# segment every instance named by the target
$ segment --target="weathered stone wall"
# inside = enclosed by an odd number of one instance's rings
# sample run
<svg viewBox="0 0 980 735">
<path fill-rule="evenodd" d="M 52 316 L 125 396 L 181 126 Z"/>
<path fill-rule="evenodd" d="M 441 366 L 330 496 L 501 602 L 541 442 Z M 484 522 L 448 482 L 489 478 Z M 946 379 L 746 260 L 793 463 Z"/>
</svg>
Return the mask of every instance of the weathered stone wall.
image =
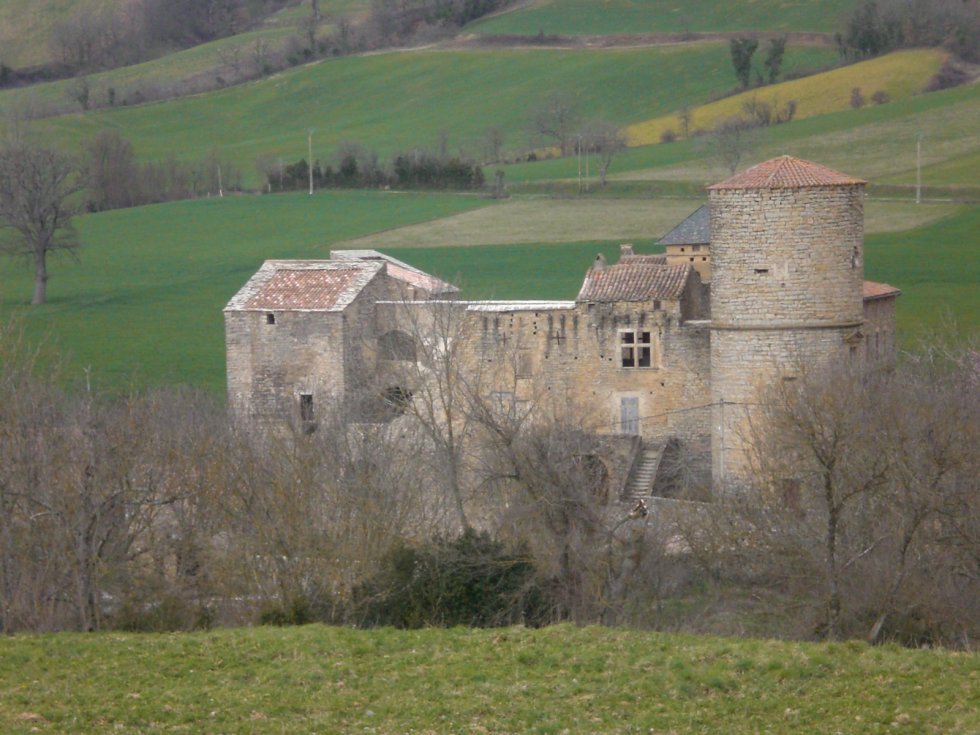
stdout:
<svg viewBox="0 0 980 735">
<path fill-rule="evenodd" d="M 818 370 L 859 358 L 859 353 L 844 340 L 854 328 L 827 328 L 822 329 L 733 330 L 713 329 L 711 338 L 712 462 L 714 484 L 719 487 L 738 479 L 747 469 L 747 445 L 753 441 L 753 426 L 758 430 L 759 403 L 765 388 L 778 380 L 795 380 L 806 370 Z"/>
<path fill-rule="evenodd" d="M 711 336 L 712 465 L 714 485 L 721 487 L 746 473 L 746 448 L 761 389 L 776 380 L 793 379 L 803 364 L 811 367 L 860 357 L 859 329 L 863 320 L 863 186 L 852 185 L 789 189 L 711 190 L 710 195 L 712 239 Z"/>
<path fill-rule="evenodd" d="M 751 190 L 711 190 L 712 320 L 719 325 L 749 325 L 757 323 L 773 326 L 781 322 L 793 324 L 859 324 L 863 318 L 863 187 L 855 185 L 795 189 Z"/>
<path fill-rule="evenodd" d="M 864 303 L 864 316 L 865 322 L 862 330 L 864 334 L 864 355 L 869 364 L 891 365 L 894 361 L 896 348 L 895 317 L 896 298 L 894 296 L 869 300 Z"/>
<path fill-rule="evenodd" d="M 342 314 L 306 311 L 237 311 L 225 313 L 229 400 L 236 415 L 248 419 L 279 423 L 299 422 L 299 394 L 306 393 L 314 396 L 314 409 L 330 396 L 340 396 L 344 389 L 345 362 Z M 267 323 L 266 313 L 275 313 L 275 324 Z"/>
<path fill-rule="evenodd" d="M 663 442 L 672 437 L 679 439 L 684 453 L 702 469 L 692 468 L 692 476 L 701 475 L 707 482 L 709 437 L 709 330 L 707 321 L 682 321 L 680 301 L 664 301 L 656 309 L 654 302 L 577 304 L 564 309 L 468 312 L 472 325 L 466 333 L 475 335 L 469 359 L 482 363 L 481 373 L 489 378 L 488 391 L 513 392 L 516 400 L 550 400 L 574 407 L 601 433 L 618 434 L 629 430 L 623 423 L 623 399 L 636 400 L 639 433 L 646 442 Z M 623 332 L 650 333 L 651 367 L 624 367 L 622 363 Z"/>
</svg>

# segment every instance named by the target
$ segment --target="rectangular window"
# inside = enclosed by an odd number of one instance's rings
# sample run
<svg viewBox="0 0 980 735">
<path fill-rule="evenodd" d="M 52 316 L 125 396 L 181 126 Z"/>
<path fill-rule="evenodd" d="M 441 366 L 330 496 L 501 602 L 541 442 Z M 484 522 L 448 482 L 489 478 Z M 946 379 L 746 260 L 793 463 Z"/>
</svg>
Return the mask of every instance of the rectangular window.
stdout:
<svg viewBox="0 0 980 735">
<path fill-rule="evenodd" d="M 652 367 L 652 351 L 651 332 L 647 331 L 620 331 L 621 366 L 625 368 Z"/>
<path fill-rule="evenodd" d="M 270 313 L 266 313 L 266 323 L 273 326 L 276 322 L 276 318 L 274 313 L 268 312 Z"/>
<path fill-rule="evenodd" d="M 311 421 L 314 419 L 313 394 L 300 394 L 299 401 L 300 417 L 302 421 Z"/>
</svg>

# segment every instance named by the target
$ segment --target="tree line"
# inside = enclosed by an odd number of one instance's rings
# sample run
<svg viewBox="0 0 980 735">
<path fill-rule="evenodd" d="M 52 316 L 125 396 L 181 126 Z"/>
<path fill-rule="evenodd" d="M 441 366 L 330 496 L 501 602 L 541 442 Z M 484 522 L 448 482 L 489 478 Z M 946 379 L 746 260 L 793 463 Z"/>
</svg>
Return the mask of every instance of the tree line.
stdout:
<svg viewBox="0 0 980 735">
<path fill-rule="evenodd" d="M 483 171 L 479 165 L 454 156 L 423 150 L 396 154 L 389 167 L 382 163 L 376 152 L 355 144 L 342 143 L 335 156 L 336 169 L 332 163 L 322 164 L 318 159 L 313 163 L 312 172 L 305 158 L 290 164 L 273 162 L 267 156 L 259 162 L 266 181 L 266 190 L 272 192 L 304 190 L 312 185 L 314 189 L 335 188 L 380 188 L 450 190 L 481 190 L 485 183 Z"/>
</svg>

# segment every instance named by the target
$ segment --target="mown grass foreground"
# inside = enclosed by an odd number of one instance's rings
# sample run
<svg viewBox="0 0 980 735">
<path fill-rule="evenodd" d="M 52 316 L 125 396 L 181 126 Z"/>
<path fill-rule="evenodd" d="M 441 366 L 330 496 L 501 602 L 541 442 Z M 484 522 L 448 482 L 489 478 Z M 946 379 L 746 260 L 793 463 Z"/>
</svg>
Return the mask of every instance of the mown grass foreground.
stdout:
<svg viewBox="0 0 980 735">
<path fill-rule="evenodd" d="M 862 643 L 811 644 L 669 635 L 594 627 L 557 626 L 543 629 L 358 631 L 315 625 L 289 629 L 259 628 L 170 635 L 120 634 L 25 636 L 0 640 L 0 727 L 4 732 L 439 733 L 805 733 L 968 733 L 980 731 L 980 663 L 976 654 L 866 646 Z"/>
</svg>

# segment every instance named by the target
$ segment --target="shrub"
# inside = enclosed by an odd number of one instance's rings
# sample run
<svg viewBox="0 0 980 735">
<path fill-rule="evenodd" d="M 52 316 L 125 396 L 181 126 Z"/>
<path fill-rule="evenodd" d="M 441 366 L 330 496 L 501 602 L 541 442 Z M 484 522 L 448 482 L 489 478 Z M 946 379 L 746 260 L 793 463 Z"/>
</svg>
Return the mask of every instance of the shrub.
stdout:
<svg viewBox="0 0 980 735">
<path fill-rule="evenodd" d="M 383 560 L 380 571 L 356 591 L 354 617 L 358 624 L 369 626 L 391 625 L 400 628 L 461 625 L 491 627 L 520 623 L 535 625 L 545 623 L 544 595 L 535 578 L 535 570 L 524 549 L 509 549 L 486 534 L 469 529 L 455 539 L 439 539 L 426 546 L 400 545 Z"/>
<path fill-rule="evenodd" d="M 865 100 L 860 88 L 856 87 L 852 89 L 850 99 L 850 105 L 853 109 L 857 109 L 863 107 L 865 103 Z"/>
<path fill-rule="evenodd" d="M 879 105 L 887 103 L 890 99 L 890 98 L 887 92 L 883 90 L 878 90 L 873 94 L 871 98 L 875 105 Z"/>
<path fill-rule="evenodd" d="M 940 69 L 929 81 L 924 89 L 928 92 L 952 88 L 967 83 L 970 79 L 970 75 L 958 66 L 952 64 L 948 59 Z"/>
<path fill-rule="evenodd" d="M 661 143 L 671 143 L 676 141 L 677 137 L 676 132 L 672 129 L 666 129 L 661 133 L 660 140 Z"/>
</svg>

